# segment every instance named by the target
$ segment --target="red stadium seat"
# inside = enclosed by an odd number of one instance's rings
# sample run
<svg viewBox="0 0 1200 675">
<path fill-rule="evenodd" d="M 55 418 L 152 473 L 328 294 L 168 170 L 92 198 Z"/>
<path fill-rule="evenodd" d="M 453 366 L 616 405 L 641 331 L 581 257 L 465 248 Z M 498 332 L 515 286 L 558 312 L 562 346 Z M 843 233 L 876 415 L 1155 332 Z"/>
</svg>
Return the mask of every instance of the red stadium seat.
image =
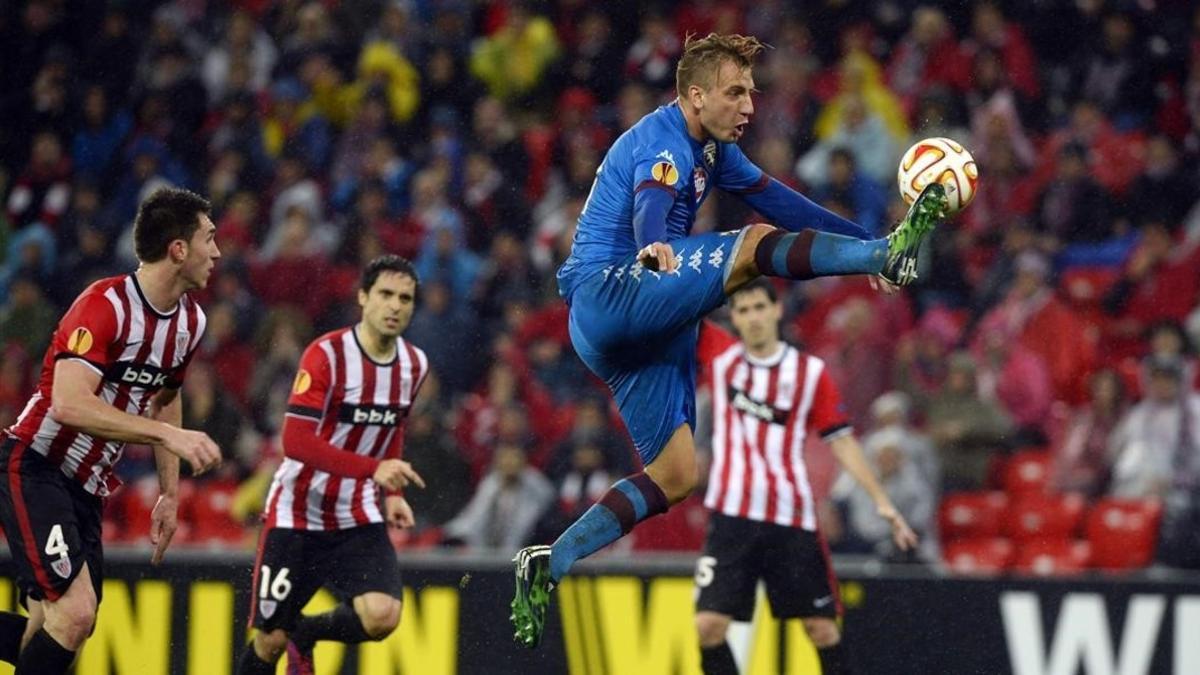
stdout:
<svg viewBox="0 0 1200 675">
<path fill-rule="evenodd" d="M 1003 486 L 1006 493 L 1015 498 L 1024 495 L 1045 493 L 1050 478 L 1051 458 L 1049 453 L 1039 450 L 1024 450 L 1016 453 L 1005 463 L 1003 471 Z"/>
<path fill-rule="evenodd" d="M 1085 525 L 1086 536 L 1092 547 L 1091 567 L 1105 569 L 1132 569 L 1147 566 L 1153 559 L 1162 512 L 1161 502 L 1152 499 L 1139 500 L 1100 499 L 1087 514 Z"/>
<path fill-rule="evenodd" d="M 1077 573 L 1086 570 L 1092 553 L 1089 542 L 1078 540 L 1065 539 L 1061 540 L 1038 540 L 1019 543 L 1014 566 L 1015 570 L 1040 576 L 1048 576 Z"/>
<path fill-rule="evenodd" d="M 943 550 L 943 559 L 948 568 L 953 572 L 966 574 L 979 573 L 984 574 L 1002 572 L 1008 568 L 1013 558 L 1014 548 L 1009 540 L 1001 538 L 985 538 L 981 539 L 968 539 L 947 543 Z"/>
<path fill-rule="evenodd" d="M 964 492 L 950 494 L 943 498 L 939 508 L 939 527 L 942 540 L 947 541 L 968 538 L 979 538 L 994 537 L 1000 535 L 1002 517 L 1008 507 L 1009 499 L 1003 492 Z"/>
<path fill-rule="evenodd" d="M 1079 526 L 1086 503 L 1084 498 L 1079 494 L 1053 495 L 1029 494 L 1013 501 L 1004 518 L 1004 534 L 1019 542 L 1039 541 L 1070 540 Z"/>
<path fill-rule="evenodd" d="M 702 495 L 694 494 L 675 506 L 665 514 L 648 519 L 638 524 L 632 533 L 632 549 L 639 551 L 680 551 L 697 552 L 702 549 L 709 516 L 708 510 L 704 508 Z"/>
<path fill-rule="evenodd" d="M 231 509 L 238 486 L 237 481 L 230 479 L 214 479 L 196 485 L 194 490 L 190 491 L 184 504 L 181 504 L 181 521 L 190 525 L 189 541 L 196 544 L 213 545 L 227 544 L 236 545 L 242 543 L 246 535 L 245 529 L 232 516 Z"/>
<path fill-rule="evenodd" d="M 118 542 L 133 544 L 148 544 L 153 508 L 159 496 L 159 490 L 157 478 L 149 477 L 125 485 L 113 498 L 115 511 L 120 514 L 119 519 L 122 524 L 119 533 L 114 533 Z"/>
</svg>

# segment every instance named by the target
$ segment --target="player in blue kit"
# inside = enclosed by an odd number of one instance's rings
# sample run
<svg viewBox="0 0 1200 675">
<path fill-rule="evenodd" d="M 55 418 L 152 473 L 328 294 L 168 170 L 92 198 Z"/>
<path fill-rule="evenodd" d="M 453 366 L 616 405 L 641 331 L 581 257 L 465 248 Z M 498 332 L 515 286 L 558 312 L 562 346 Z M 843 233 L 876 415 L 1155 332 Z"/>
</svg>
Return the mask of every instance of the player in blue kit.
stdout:
<svg viewBox="0 0 1200 675">
<path fill-rule="evenodd" d="M 579 220 L 571 255 L 558 271 L 559 291 L 570 306 L 569 327 L 573 346 L 588 367 L 607 382 L 646 469 L 619 481 L 551 545 L 526 547 L 516 554 L 516 592 L 512 604 L 515 639 L 530 648 L 539 644 L 551 591 L 576 561 L 619 539 L 641 521 L 686 498 L 698 480 L 694 444 L 696 347 L 699 321 L 738 288 L 761 275 L 803 280 L 826 275 L 876 274 L 887 290 L 914 282 L 928 267 L 926 238 L 946 211 L 946 196 L 940 183 L 926 188 L 891 235 L 873 240 L 865 229 L 822 208 L 766 174 L 746 158 L 737 144 L 754 114 L 752 64 L 763 45 L 753 37 L 714 34 L 700 39 L 688 38 L 676 71 L 678 100 L 647 115 L 615 141 L 601 165 Z M 714 185 L 737 196 L 776 225 L 754 224 L 736 231 L 690 235 L 697 210 Z"/>
</svg>

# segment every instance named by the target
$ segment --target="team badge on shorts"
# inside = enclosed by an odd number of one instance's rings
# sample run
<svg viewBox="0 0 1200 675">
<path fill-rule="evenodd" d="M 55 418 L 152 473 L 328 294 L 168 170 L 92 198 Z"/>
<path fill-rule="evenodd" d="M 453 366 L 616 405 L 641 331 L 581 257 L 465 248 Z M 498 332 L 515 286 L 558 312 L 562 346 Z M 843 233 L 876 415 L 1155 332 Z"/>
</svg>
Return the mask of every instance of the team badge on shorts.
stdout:
<svg viewBox="0 0 1200 675">
<path fill-rule="evenodd" d="M 259 610 L 264 619 L 270 619 L 274 613 L 278 605 L 277 601 L 268 599 L 262 599 L 259 603 Z"/>
<path fill-rule="evenodd" d="M 51 569 L 62 578 L 66 579 L 70 577 L 72 570 L 72 564 L 70 558 L 64 556 L 50 563 Z"/>
</svg>

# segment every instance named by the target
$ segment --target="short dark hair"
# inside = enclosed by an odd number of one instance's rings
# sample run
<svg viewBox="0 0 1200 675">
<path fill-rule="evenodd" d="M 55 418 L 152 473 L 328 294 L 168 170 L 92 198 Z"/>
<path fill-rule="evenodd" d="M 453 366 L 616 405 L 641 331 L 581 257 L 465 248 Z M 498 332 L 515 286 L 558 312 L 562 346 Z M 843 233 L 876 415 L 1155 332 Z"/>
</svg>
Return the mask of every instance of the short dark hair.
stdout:
<svg viewBox="0 0 1200 675">
<path fill-rule="evenodd" d="M 153 193 L 140 204 L 134 224 L 133 232 L 135 255 L 141 262 L 148 263 L 156 262 L 165 258 L 171 242 L 178 240 L 190 241 L 200 224 L 199 215 L 211 213 L 211 205 L 208 200 L 186 189 L 174 188 L 160 188 Z"/>
<path fill-rule="evenodd" d="M 778 304 L 778 294 L 774 285 L 765 277 L 758 277 L 730 293 L 728 299 L 730 306 L 732 306 L 735 298 L 741 294 L 752 292 L 756 290 L 761 290 L 765 293 L 772 304 Z"/>
<path fill-rule="evenodd" d="M 393 254 L 386 254 L 373 259 L 363 270 L 360 283 L 360 289 L 368 294 L 382 272 L 388 272 L 406 275 L 412 278 L 418 290 L 420 285 L 420 280 L 412 263 L 407 259 L 401 256 Z"/>
</svg>

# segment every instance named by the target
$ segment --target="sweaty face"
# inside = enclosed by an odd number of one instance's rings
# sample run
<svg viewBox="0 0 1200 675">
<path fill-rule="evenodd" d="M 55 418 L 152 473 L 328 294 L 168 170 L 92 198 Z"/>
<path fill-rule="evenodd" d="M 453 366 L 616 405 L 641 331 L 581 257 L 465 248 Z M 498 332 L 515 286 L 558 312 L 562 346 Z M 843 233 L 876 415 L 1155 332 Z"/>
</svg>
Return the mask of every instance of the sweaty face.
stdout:
<svg viewBox="0 0 1200 675">
<path fill-rule="evenodd" d="M 207 284 L 216 261 L 221 255 L 215 240 L 215 232 L 216 228 L 209 216 L 201 213 L 199 217 L 200 224 L 187 243 L 187 251 L 183 263 L 182 275 L 192 288 L 204 288 Z"/>
<path fill-rule="evenodd" d="M 782 315 L 782 308 L 778 303 L 772 302 L 765 291 L 757 289 L 735 295 L 731 308 L 731 319 L 735 329 L 748 348 L 753 349 L 767 347 L 777 342 L 779 332 L 778 325 Z"/>
<path fill-rule="evenodd" d="M 750 95 L 755 91 L 751 68 L 740 68 L 731 61 L 724 61 L 719 66 L 716 79 L 711 87 L 692 99 L 700 106 L 700 118 L 701 124 L 707 134 L 720 142 L 736 142 L 743 136 L 754 112 L 754 105 Z"/>
<path fill-rule="evenodd" d="M 385 271 L 380 274 L 368 292 L 359 290 L 359 303 L 363 311 L 363 322 L 371 331 L 388 338 L 396 338 L 407 328 L 415 308 L 416 282 L 412 277 L 402 273 Z"/>
</svg>

